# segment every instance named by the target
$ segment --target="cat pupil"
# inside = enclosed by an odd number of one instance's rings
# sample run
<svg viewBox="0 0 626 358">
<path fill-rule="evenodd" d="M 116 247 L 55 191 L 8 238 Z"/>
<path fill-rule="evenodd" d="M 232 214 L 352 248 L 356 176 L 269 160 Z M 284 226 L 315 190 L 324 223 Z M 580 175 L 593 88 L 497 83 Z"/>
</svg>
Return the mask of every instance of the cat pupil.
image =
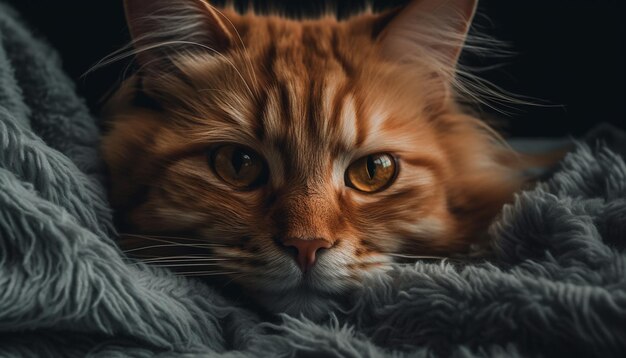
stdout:
<svg viewBox="0 0 626 358">
<path fill-rule="evenodd" d="M 368 156 L 367 163 L 367 170 L 368 178 L 371 180 L 375 177 L 376 173 L 376 164 L 374 159 L 373 156 Z"/>
<path fill-rule="evenodd" d="M 243 166 L 245 166 L 249 165 L 251 161 L 251 157 L 246 153 L 240 150 L 235 149 L 232 158 L 231 163 L 236 174 L 239 175 Z"/>
</svg>

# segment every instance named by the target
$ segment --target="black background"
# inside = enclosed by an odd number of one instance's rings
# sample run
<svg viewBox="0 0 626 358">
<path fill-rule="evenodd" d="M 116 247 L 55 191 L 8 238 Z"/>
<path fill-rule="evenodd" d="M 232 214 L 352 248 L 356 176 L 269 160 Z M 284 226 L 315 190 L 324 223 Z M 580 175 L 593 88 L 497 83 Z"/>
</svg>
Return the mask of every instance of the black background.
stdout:
<svg viewBox="0 0 626 358">
<path fill-rule="evenodd" d="M 546 136 L 581 135 L 600 122 L 608 122 L 626 129 L 624 57 L 624 27 L 625 15 L 619 0 L 518 0 L 483 0 L 479 7 L 482 31 L 509 44 L 515 55 L 505 59 L 480 59 L 480 65 L 501 64 L 500 68 L 484 72 L 482 76 L 496 85 L 508 91 L 540 100 L 550 106 L 516 106 L 512 109 L 500 106 L 508 115 L 498 114 L 506 121 L 505 132 L 515 136 Z M 120 80 L 125 63 L 114 64 L 81 78 L 82 74 L 103 57 L 129 42 L 125 25 L 121 0 L 9 0 L 36 32 L 61 52 L 65 69 L 77 82 L 77 87 L 95 113 L 98 111 L 100 98 Z M 271 1 L 252 1 L 258 6 L 267 7 L 268 3 L 291 14 L 310 14 L 332 7 L 343 17 L 362 7 L 364 1 L 316 1 L 275 0 Z M 404 3 L 402 0 L 371 2 L 376 10 Z"/>
</svg>

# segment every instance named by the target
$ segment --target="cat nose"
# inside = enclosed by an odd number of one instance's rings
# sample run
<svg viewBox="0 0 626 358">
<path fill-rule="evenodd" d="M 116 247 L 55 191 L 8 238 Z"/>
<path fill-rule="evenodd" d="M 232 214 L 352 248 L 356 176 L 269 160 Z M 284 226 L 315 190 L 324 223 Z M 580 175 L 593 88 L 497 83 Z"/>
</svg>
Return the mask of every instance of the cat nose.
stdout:
<svg viewBox="0 0 626 358">
<path fill-rule="evenodd" d="M 332 247 L 331 243 L 322 239 L 303 239 L 296 238 L 283 241 L 283 246 L 290 247 L 296 248 L 297 252 L 295 257 L 296 261 L 302 272 L 305 272 L 311 269 L 314 265 L 316 261 L 316 253 L 321 249 L 328 249 Z"/>
</svg>

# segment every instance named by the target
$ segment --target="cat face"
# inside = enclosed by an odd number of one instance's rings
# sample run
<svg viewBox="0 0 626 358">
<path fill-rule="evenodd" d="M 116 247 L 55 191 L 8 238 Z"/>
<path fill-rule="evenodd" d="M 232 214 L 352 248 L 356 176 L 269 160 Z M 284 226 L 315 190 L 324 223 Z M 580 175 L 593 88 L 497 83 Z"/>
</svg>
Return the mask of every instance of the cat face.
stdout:
<svg viewBox="0 0 626 358">
<path fill-rule="evenodd" d="M 473 1 L 451 2 L 415 1 L 403 9 L 379 15 L 365 14 L 343 22 L 330 18 L 302 21 L 217 10 L 201 0 L 126 1 L 126 10 L 141 70 L 126 81 L 110 103 L 111 128 L 103 141 L 103 152 L 111 173 L 113 205 L 133 233 L 133 251 L 160 263 L 172 263 L 190 276 L 215 274 L 229 277 L 272 310 L 315 316 L 327 311 L 332 297 L 346 293 L 361 283 L 364 276 L 386 269 L 401 257 L 415 255 L 445 255 L 467 249 L 521 183 L 520 177 L 504 164 L 510 153 L 496 144 L 483 123 L 465 113 L 455 101 L 451 75 L 475 6 Z"/>
</svg>

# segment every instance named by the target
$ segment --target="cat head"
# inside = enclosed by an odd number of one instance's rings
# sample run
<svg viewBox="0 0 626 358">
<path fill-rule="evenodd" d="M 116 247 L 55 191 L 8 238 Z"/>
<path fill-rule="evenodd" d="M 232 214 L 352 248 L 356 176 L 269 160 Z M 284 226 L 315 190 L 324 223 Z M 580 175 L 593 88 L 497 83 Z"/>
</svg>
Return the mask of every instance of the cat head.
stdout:
<svg viewBox="0 0 626 358">
<path fill-rule="evenodd" d="M 126 0 L 125 5 L 139 69 L 123 84 L 108 106 L 111 127 L 103 141 L 103 152 L 111 174 L 111 200 L 127 229 L 140 234 L 136 249 L 163 263 L 186 261 L 189 275 L 206 273 L 229 276 L 272 310 L 315 315 L 326 311 L 330 296 L 341 294 L 359 285 L 364 276 L 386 268 L 403 256 L 444 255 L 463 251 L 480 238 L 488 224 L 521 183 L 521 176 L 503 163 L 514 156 L 498 142 L 488 127 L 459 105 L 455 86 L 455 68 L 477 3 L 473 0 L 416 0 L 401 8 L 380 14 L 362 14 L 341 22 L 331 17 L 297 20 L 217 9 L 203 0 Z M 201 251 L 177 260 L 181 248 Z"/>
</svg>

